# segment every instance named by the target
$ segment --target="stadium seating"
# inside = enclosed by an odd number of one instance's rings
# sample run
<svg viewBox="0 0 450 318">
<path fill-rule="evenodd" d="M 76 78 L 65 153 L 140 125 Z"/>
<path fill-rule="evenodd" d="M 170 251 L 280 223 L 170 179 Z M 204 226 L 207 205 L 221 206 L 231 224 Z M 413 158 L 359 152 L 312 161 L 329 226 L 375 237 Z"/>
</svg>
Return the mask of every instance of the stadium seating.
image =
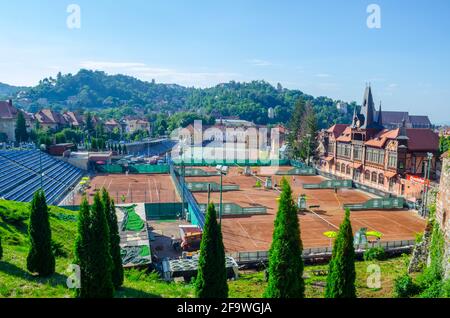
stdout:
<svg viewBox="0 0 450 318">
<path fill-rule="evenodd" d="M 76 184 L 83 175 L 81 170 L 65 162 L 56 159 L 48 155 L 37 150 L 13 150 L 11 151 L 0 151 L 0 197 L 10 200 L 25 202 L 31 201 L 35 191 L 41 188 L 41 183 L 47 199 L 48 204 L 54 205 L 61 201 L 70 188 Z M 42 181 L 40 176 L 41 166 L 42 164 Z"/>
</svg>

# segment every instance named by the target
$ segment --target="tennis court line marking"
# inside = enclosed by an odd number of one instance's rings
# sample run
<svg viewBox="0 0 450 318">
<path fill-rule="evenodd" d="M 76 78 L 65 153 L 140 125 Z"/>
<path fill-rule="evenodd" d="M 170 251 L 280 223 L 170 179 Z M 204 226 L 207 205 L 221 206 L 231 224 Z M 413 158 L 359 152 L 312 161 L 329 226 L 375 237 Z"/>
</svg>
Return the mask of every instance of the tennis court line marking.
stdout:
<svg viewBox="0 0 450 318">
<path fill-rule="evenodd" d="M 148 187 L 150 196 L 150 200 L 153 204 L 153 201 L 152 192 L 150 179 L 152 178 L 148 177 L 147 182 L 148 180 Z"/>
<path fill-rule="evenodd" d="M 258 247 L 247 231 L 245 229 L 239 221 L 237 222 L 241 228 L 247 236 L 248 239 L 252 242 L 255 247 Z"/>
</svg>

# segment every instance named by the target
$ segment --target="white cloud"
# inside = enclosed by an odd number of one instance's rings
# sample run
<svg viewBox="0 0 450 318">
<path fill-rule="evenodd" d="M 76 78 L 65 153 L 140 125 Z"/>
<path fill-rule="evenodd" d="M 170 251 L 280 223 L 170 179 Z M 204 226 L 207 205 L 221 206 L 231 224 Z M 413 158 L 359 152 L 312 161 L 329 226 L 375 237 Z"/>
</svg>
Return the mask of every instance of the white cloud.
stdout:
<svg viewBox="0 0 450 318">
<path fill-rule="evenodd" d="M 107 69 L 125 68 L 138 67 L 142 67 L 146 65 L 142 63 L 124 62 L 117 62 L 95 61 L 84 61 L 79 65 L 83 68 L 98 70 Z"/>
<path fill-rule="evenodd" d="M 321 78 L 327 78 L 331 77 L 331 75 L 326 73 L 318 73 L 320 74 L 316 74 L 315 76 Z"/>
<path fill-rule="evenodd" d="M 158 82 L 165 83 L 174 83 L 186 86 L 207 87 L 234 80 L 243 79 L 240 74 L 229 72 L 197 72 L 195 71 L 191 72 L 178 70 L 169 68 L 153 67 L 143 63 L 125 62 L 90 61 L 85 61 L 80 63 L 81 67 L 90 69 L 101 70 L 114 74 L 120 73 L 133 76 L 148 81 L 154 79 Z"/>
<path fill-rule="evenodd" d="M 266 60 L 258 59 L 251 59 L 246 61 L 247 63 L 252 65 L 254 66 L 258 66 L 262 67 L 271 66 L 273 65 L 272 62 Z"/>
</svg>

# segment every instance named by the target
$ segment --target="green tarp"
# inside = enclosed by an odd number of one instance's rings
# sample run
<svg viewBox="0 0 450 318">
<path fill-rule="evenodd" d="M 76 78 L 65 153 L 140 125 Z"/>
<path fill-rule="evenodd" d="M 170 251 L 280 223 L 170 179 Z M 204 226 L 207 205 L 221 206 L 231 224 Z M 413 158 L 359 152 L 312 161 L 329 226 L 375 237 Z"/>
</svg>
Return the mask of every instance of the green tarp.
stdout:
<svg viewBox="0 0 450 318">
<path fill-rule="evenodd" d="M 322 182 L 318 184 L 304 184 L 303 187 L 305 189 L 324 189 L 345 188 L 352 188 L 353 184 L 352 180 L 328 180 Z"/>
<path fill-rule="evenodd" d="M 378 198 L 374 199 L 371 199 L 363 203 L 359 204 L 344 204 L 344 208 L 348 208 L 351 210 L 371 210 L 373 209 L 380 210 L 387 209 L 385 210 L 396 209 L 403 209 L 405 204 L 405 199 L 403 198 Z"/>
</svg>

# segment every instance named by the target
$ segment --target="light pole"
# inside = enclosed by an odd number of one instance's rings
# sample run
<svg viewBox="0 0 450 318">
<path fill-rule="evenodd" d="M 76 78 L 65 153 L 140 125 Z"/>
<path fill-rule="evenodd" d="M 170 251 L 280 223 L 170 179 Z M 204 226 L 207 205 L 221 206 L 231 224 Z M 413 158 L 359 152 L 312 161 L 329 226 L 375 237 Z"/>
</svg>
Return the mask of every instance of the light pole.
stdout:
<svg viewBox="0 0 450 318">
<path fill-rule="evenodd" d="M 228 171 L 228 166 L 221 165 L 217 165 L 216 168 L 216 169 L 220 174 L 220 194 L 219 213 L 219 224 L 221 225 L 223 209 L 223 199 L 222 201 L 223 195 L 223 175 L 227 175 Z"/>
<path fill-rule="evenodd" d="M 43 144 L 41 144 L 40 147 L 39 155 L 40 165 L 40 187 L 42 191 L 43 189 L 43 178 L 42 161 L 42 151 L 47 147 Z"/>
<path fill-rule="evenodd" d="M 308 142 L 307 157 L 307 166 L 311 165 L 310 164 L 310 150 L 311 138 L 311 134 L 306 134 L 306 135 L 308 138 Z"/>
</svg>

